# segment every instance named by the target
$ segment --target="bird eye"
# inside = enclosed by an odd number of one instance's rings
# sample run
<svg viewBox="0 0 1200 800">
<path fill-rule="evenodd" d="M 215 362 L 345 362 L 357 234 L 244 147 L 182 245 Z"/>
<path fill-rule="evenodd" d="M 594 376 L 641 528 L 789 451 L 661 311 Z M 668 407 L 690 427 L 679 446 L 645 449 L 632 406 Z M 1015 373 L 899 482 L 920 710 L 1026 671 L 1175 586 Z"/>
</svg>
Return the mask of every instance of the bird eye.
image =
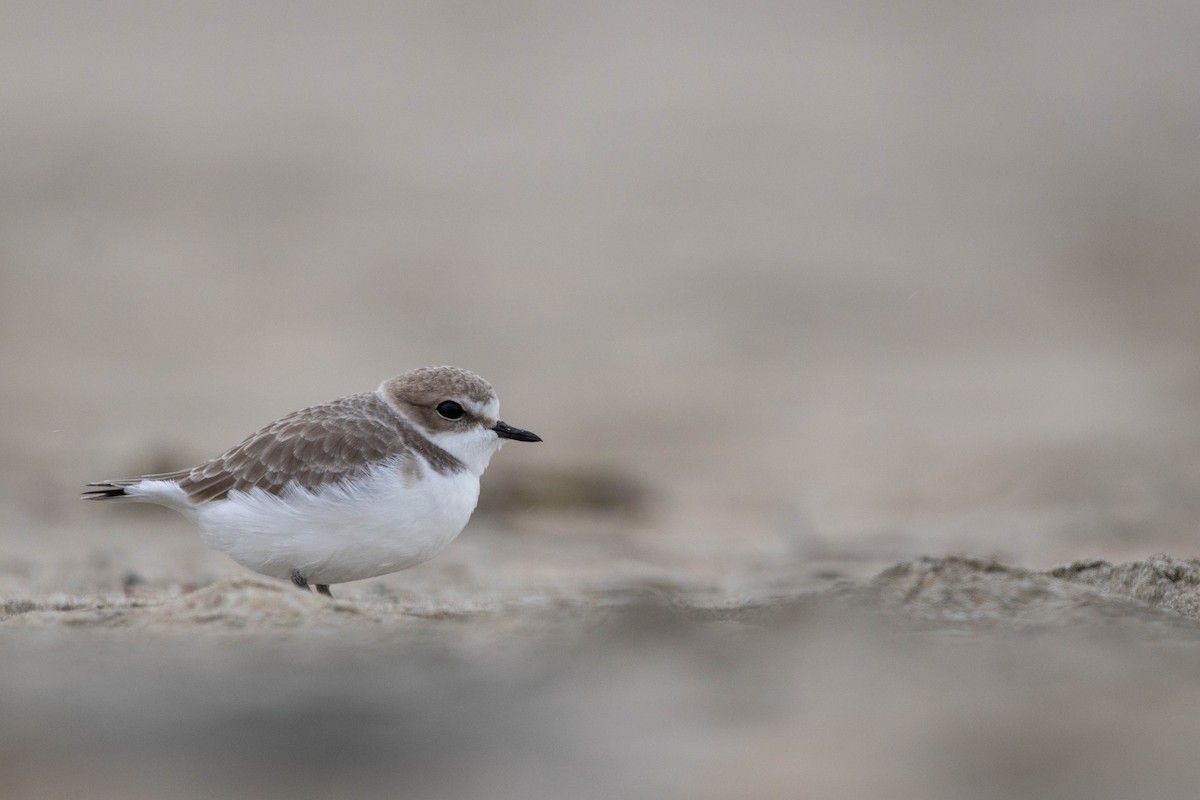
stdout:
<svg viewBox="0 0 1200 800">
<path fill-rule="evenodd" d="M 436 406 L 436 410 L 440 416 L 449 420 L 457 420 L 462 418 L 465 412 L 462 406 L 454 401 L 448 400 L 440 403 Z"/>
</svg>

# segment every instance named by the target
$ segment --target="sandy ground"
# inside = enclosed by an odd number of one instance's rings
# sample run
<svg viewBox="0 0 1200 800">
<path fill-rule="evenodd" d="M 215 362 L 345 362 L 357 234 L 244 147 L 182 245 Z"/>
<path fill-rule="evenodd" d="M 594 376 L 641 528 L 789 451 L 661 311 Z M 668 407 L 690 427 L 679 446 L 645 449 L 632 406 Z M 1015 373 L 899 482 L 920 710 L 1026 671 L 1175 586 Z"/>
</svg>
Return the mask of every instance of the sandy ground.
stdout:
<svg viewBox="0 0 1200 800">
<path fill-rule="evenodd" d="M 137 583 L 87 595 L 13 596 L 0 609 L 5 668 L 0 679 L 0 759 L 8 796 L 197 797 L 317 797 L 321 796 L 510 797 L 1189 797 L 1200 775 L 1193 734 L 1200 696 L 1194 668 L 1200 642 L 1200 562 L 1160 557 L 1118 566 L 1092 561 L 1038 573 L 971 558 L 926 559 L 898 564 L 864 581 L 799 566 L 758 568 L 757 592 L 714 593 L 711 584 L 647 575 L 611 584 L 620 567 L 525 577 L 521 583 L 471 576 L 471 556 L 439 566 L 436 592 L 374 586 L 330 601 L 263 578 L 229 576 L 195 589 Z"/>
<path fill-rule="evenodd" d="M 205 3 L 185 10 L 130 1 L 94 5 L 9 2 L 0 13 L 0 481 L 0 796 L 7 797 L 631 797 L 1194 798 L 1197 781 L 1197 535 L 1200 531 L 1200 137 L 1199 15 L 1193 3 L 656 3 Z M 194 531 L 172 513 L 78 502 L 86 481 L 178 468 L 211 456 L 277 416 L 433 362 L 474 368 L 497 385 L 507 421 L 542 434 L 544 445 L 506 448 L 488 469 L 480 508 L 464 535 L 436 560 L 399 575 L 335 588 L 334 603 L 253 576 L 202 548 Z"/>
</svg>

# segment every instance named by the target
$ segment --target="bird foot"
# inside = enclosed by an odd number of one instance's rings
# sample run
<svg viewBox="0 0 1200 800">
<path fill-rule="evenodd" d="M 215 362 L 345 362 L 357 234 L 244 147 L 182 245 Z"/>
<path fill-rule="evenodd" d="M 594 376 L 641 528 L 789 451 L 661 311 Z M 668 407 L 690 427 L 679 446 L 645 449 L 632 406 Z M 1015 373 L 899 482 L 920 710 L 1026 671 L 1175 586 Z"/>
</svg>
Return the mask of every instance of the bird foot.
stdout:
<svg viewBox="0 0 1200 800">
<path fill-rule="evenodd" d="M 294 570 L 291 577 L 292 583 L 297 587 L 303 590 L 310 590 L 314 588 L 318 594 L 332 598 L 332 595 L 328 584 L 310 584 L 305 576 L 301 574 L 299 570 Z"/>
</svg>

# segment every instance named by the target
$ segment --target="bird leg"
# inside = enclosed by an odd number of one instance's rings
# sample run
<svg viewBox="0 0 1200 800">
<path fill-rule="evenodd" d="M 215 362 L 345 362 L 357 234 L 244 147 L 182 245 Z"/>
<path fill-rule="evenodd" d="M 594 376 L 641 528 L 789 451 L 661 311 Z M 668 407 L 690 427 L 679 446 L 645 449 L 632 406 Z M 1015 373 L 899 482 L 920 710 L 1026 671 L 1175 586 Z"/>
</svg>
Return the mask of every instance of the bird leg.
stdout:
<svg viewBox="0 0 1200 800">
<path fill-rule="evenodd" d="M 328 584 L 314 584 L 310 585 L 306 577 L 301 574 L 299 570 L 293 570 L 291 578 L 294 585 L 303 590 L 310 590 L 313 588 L 320 594 L 331 598 L 333 597 Z"/>
</svg>

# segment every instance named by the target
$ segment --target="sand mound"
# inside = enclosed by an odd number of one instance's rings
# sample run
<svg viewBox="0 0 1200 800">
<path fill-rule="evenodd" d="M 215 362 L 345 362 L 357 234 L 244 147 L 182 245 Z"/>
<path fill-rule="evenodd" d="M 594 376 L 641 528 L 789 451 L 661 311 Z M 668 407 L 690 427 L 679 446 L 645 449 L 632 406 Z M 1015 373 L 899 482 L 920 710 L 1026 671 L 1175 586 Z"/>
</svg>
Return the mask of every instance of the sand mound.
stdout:
<svg viewBox="0 0 1200 800">
<path fill-rule="evenodd" d="M 1196 637 L 1200 630 L 1200 563 L 1157 555 L 1148 560 L 1115 566 L 1103 561 L 1079 562 L 1044 572 L 1021 569 L 990 560 L 963 557 L 925 558 L 892 566 L 861 586 L 842 587 L 838 593 L 856 600 L 869 609 L 906 618 L 925 628 L 973 630 L 1002 629 L 1016 630 L 1079 624 L 1145 624 L 1153 631 L 1169 630 Z"/>
<path fill-rule="evenodd" d="M 1200 561 L 1194 559 L 1185 561 L 1159 554 L 1147 560 L 1115 566 L 1103 561 L 1078 562 L 1052 570 L 1049 575 L 1079 584 L 1096 587 L 1104 591 L 1138 600 L 1153 606 L 1171 610 L 1189 617 L 1200 618 Z"/>
</svg>

